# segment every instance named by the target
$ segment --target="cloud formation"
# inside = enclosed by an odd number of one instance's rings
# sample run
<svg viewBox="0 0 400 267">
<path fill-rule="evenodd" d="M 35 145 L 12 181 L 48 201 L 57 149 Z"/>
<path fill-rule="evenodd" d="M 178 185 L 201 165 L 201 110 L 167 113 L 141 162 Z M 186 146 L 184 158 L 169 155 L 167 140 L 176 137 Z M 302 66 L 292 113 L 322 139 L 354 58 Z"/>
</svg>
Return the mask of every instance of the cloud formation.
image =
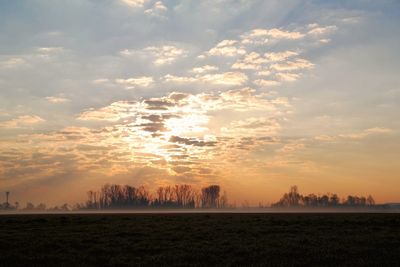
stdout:
<svg viewBox="0 0 400 267">
<path fill-rule="evenodd" d="M 140 77 L 131 78 L 123 79 L 116 79 L 115 82 L 120 85 L 127 89 L 134 89 L 138 87 L 147 87 L 151 86 L 154 82 L 153 78 L 151 77 L 144 76 Z"/>
<path fill-rule="evenodd" d="M 186 57 L 187 51 L 181 48 L 179 48 L 173 45 L 163 45 L 161 46 L 150 46 L 145 48 L 141 50 L 135 50 L 125 49 L 120 52 L 121 56 L 133 57 L 137 57 L 137 56 L 149 59 L 151 59 L 155 65 L 160 66 L 160 65 L 171 64 L 179 58 Z"/>
<path fill-rule="evenodd" d="M 27 127 L 40 123 L 44 122 L 45 120 L 38 116 L 34 115 L 23 115 L 16 118 L 10 120 L 4 121 L 0 121 L 0 128 L 22 128 Z"/>
</svg>

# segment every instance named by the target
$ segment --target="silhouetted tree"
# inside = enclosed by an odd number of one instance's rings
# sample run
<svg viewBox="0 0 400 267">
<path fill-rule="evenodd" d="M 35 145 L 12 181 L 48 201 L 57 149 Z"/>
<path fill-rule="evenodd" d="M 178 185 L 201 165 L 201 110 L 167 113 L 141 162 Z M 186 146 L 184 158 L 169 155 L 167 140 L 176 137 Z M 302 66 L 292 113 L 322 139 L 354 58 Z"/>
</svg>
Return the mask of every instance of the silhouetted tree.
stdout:
<svg viewBox="0 0 400 267">
<path fill-rule="evenodd" d="M 31 211 L 35 209 L 35 207 L 33 203 L 29 202 L 27 203 L 26 204 L 26 205 L 24 209 L 24 210 Z"/>
<path fill-rule="evenodd" d="M 314 207 L 334 207 L 345 206 L 356 207 L 371 206 L 375 204 L 375 202 L 371 196 L 367 198 L 363 197 L 349 195 L 347 198 L 341 201 L 337 194 L 325 194 L 321 196 L 316 196 L 315 194 L 311 194 L 304 196 L 298 193 L 298 190 L 296 186 L 291 186 L 289 193 L 285 193 L 280 200 L 271 206 L 278 207 L 295 207 L 299 206 Z"/>
<path fill-rule="evenodd" d="M 201 199 L 202 207 L 205 208 L 217 208 L 218 206 L 219 194 L 220 190 L 220 186 L 218 185 L 210 185 L 210 186 L 202 188 L 201 193 Z"/>
<path fill-rule="evenodd" d="M 229 204 L 228 203 L 228 199 L 226 191 L 225 190 L 219 200 L 219 208 L 228 208 Z"/>
<path fill-rule="evenodd" d="M 366 200 L 366 204 L 369 206 L 371 206 L 375 205 L 375 201 L 371 195 L 369 195 Z"/>
</svg>

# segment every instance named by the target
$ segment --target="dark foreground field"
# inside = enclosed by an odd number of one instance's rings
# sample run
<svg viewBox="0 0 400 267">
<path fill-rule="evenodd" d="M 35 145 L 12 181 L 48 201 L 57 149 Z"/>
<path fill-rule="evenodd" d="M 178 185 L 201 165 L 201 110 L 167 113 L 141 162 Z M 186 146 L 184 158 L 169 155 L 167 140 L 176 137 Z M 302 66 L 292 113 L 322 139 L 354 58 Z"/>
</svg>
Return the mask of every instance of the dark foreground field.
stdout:
<svg viewBox="0 0 400 267">
<path fill-rule="evenodd" d="M 139 265 L 184 266 L 227 266 L 261 265 L 278 266 L 308 265 L 313 266 L 400 266 L 400 214 L 141 214 L 76 215 L 8 215 L 0 216 L 0 266 L 135 266 Z"/>
</svg>

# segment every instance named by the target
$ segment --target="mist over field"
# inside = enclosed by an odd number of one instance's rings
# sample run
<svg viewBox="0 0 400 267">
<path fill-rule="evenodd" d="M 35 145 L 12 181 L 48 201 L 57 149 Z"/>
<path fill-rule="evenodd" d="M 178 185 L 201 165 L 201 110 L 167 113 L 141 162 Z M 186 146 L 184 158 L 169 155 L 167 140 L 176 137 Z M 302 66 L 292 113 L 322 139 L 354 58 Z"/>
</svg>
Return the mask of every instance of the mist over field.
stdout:
<svg viewBox="0 0 400 267">
<path fill-rule="evenodd" d="M 100 1 L 80 0 L 65 2 L 39 0 L 29 1 L 2 1 L 0 10 L 0 191 L 10 191 L 12 199 L 21 203 L 44 203 L 51 206 L 86 202 L 86 192 L 108 184 L 144 186 L 153 192 L 162 185 L 189 184 L 199 189 L 216 183 L 227 191 L 232 202 L 257 206 L 259 202 L 274 203 L 291 185 L 298 185 L 304 193 L 322 194 L 333 192 L 345 198 L 349 195 L 365 196 L 372 195 L 377 203 L 399 203 L 399 156 L 400 149 L 399 100 L 399 2 L 390 0 L 345 2 L 309 0 L 281 1 L 222 0 L 218 1 L 140 0 L 120 0 Z"/>
</svg>

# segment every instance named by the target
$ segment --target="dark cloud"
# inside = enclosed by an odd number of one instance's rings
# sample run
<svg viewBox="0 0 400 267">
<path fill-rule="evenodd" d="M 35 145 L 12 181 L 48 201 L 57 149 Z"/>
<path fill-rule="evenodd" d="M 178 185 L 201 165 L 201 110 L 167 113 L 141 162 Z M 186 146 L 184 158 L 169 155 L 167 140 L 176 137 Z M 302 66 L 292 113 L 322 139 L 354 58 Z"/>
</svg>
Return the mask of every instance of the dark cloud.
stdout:
<svg viewBox="0 0 400 267">
<path fill-rule="evenodd" d="M 171 136 L 169 140 L 170 142 L 183 144 L 197 146 L 203 147 L 204 146 L 214 146 L 218 143 L 215 141 L 205 141 L 199 140 L 195 138 L 187 138 L 176 136 Z"/>
</svg>

